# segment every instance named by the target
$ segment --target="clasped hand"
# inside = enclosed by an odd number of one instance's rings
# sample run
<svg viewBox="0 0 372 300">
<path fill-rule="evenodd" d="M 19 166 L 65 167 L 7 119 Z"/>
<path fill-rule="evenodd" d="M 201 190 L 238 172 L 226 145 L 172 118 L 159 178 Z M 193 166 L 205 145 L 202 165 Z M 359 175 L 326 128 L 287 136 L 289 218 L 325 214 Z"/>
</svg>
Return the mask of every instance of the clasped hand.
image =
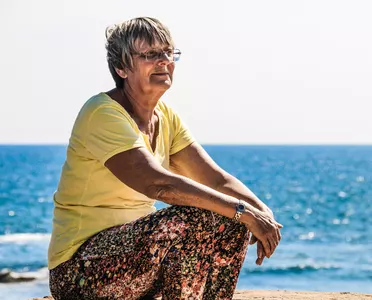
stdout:
<svg viewBox="0 0 372 300">
<path fill-rule="evenodd" d="M 252 220 L 246 224 L 252 234 L 250 241 L 251 245 L 257 242 L 257 257 L 256 264 L 261 265 L 265 257 L 270 258 L 272 254 L 273 254 L 281 239 L 280 229 L 283 228 L 283 225 L 277 222 L 274 217 L 272 212 L 268 209 L 264 211 L 259 210 L 253 207 L 249 211 L 253 216 Z"/>
</svg>

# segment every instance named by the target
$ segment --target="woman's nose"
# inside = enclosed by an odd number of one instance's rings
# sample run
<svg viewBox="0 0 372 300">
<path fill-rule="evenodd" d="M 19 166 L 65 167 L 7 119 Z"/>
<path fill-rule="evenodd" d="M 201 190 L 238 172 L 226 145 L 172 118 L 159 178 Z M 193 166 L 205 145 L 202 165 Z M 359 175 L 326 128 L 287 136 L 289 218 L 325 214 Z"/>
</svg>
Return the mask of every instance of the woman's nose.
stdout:
<svg viewBox="0 0 372 300">
<path fill-rule="evenodd" d="M 164 65 L 168 65 L 174 62 L 173 58 L 171 57 L 173 56 L 167 56 L 169 55 L 165 52 L 163 52 L 158 61 L 158 64 L 164 66 Z"/>
</svg>

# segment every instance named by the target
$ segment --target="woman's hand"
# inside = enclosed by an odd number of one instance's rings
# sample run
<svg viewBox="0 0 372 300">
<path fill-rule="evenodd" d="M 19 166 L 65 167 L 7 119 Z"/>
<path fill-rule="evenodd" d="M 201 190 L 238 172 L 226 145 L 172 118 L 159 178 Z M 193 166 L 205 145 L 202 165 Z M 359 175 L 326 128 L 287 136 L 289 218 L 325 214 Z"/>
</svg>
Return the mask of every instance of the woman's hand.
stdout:
<svg viewBox="0 0 372 300">
<path fill-rule="evenodd" d="M 259 241 L 252 233 L 249 244 L 252 245 L 256 243 L 257 241 L 256 249 L 257 247 L 257 255 L 256 264 L 261 266 L 266 255 L 261 241 Z M 262 211 L 265 211 L 270 214 L 273 219 L 274 217 L 272 210 L 266 206 Z"/>
<path fill-rule="evenodd" d="M 266 255 L 261 241 L 259 241 L 252 233 L 249 244 L 252 245 L 256 243 L 257 241 L 257 247 L 256 245 L 257 251 L 257 255 L 256 264 L 261 266 Z M 274 219 L 275 219 L 273 213 L 271 209 L 265 205 L 265 207 L 261 209 L 261 211 L 266 212 Z"/>
<path fill-rule="evenodd" d="M 241 221 L 246 224 L 250 231 L 252 232 L 253 236 L 259 240 L 257 251 L 258 257 L 256 263 L 262 263 L 263 259 L 262 246 L 266 257 L 270 258 L 272 254 L 273 254 L 281 239 L 280 228 L 284 227 L 280 223 L 276 222 L 272 214 L 268 211 L 261 211 L 255 208 L 251 205 L 246 203 L 246 212 L 241 216 Z M 255 241 L 251 240 L 251 245 Z"/>
</svg>

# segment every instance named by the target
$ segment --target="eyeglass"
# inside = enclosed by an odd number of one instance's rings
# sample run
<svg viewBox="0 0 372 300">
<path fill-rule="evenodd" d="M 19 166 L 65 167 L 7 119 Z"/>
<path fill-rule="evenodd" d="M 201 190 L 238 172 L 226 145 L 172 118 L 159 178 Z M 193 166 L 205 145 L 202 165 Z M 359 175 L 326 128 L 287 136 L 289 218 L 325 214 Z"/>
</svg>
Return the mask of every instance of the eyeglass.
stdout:
<svg viewBox="0 0 372 300">
<path fill-rule="evenodd" d="M 151 49 L 144 52 L 139 52 L 134 54 L 148 61 L 154 62 L 155 61 L 163 58 L 164 54 L 166 55 L 168 59 L 175 62 L 179 60 L 181 55 L 181 51 L 178 49 L 169 49 L 165 50 L 159 49 Z"/>
</svg>

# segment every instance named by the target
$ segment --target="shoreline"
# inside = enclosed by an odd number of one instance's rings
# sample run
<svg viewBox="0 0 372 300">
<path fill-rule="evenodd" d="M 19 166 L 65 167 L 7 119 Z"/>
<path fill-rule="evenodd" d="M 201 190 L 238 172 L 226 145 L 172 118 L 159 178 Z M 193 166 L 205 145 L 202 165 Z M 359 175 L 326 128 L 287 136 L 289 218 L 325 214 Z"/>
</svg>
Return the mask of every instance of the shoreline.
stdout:
<svg viewBox="0 0 372 300">
<path fill-rule="evenodd" d="M 366 294 L 350 292 L 316 292 L 298 291 L 276 290 L 237 290 L 234 295 L 233 300 L 320 300 L 318 299 L 325 300 L 372 300 L 372 294 Z M 46 299 L 53 300 L 52 296 L 46 296 L 43 298 L 32 298 L 28 300 L 41 300 Z M 162 298 L 156 298 L 160 300 Z"/>
</svg>

